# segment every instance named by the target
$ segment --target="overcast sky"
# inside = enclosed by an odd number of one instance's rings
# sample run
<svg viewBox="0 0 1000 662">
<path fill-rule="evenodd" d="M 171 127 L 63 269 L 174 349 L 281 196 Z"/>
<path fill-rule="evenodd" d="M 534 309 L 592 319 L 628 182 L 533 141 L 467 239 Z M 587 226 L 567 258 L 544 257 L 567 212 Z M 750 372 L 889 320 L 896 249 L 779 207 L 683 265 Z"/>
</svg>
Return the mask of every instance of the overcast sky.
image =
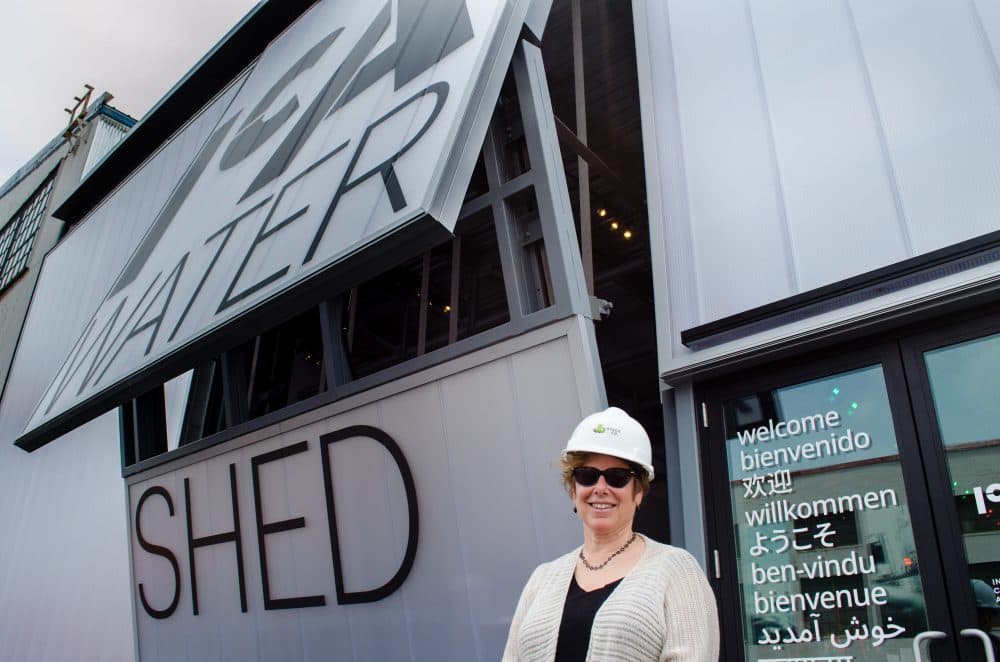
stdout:
<svg viewBox="0 0 1000 662">
<path fill-rule="evenodd" d="M 257 3 L 251 0 L 104 0 L 97 3 L 61 0 L 0 0 L 0 122 L 0 185 L 64 128 L 70 116 L 62 109 L 73 106 L 73 97 L 82 95 L 85 83 L 95 86 L 94 98 L 104 90 L 115 96 L 111 104 L 139 120 L 211 47 Z"/>
</svg>

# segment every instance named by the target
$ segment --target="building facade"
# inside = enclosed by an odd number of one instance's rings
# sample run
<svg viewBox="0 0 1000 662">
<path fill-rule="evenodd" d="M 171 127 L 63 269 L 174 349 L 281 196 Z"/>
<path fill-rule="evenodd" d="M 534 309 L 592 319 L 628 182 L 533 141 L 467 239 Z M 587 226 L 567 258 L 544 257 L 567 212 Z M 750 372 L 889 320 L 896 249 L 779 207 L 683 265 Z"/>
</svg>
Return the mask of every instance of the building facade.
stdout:
<svg viewBox="0 0 1000 662">
<path fill-rule="evenodd" d="M 988 637 L 971 582 L 1000 588 L 995 365 L 1000 360 L 996 215 L 1000 15 L 987 3 L 642 2 L 403 0 L 382 7 L 327 0 L 261 4 L 247 16 L 65 200 L 55 214 L 77 227 L 45 260 L 0 408 L 0 434 L 33 482 L 17 484 L 0 515 L 14 534 L 2 607 L 15 658 L 65 659 L 80 643 L 52 621 L 91 631 L 88 656 L 100 659 L 497 659 L 520 588 L 534 566 L 580 544 L 577 524 L 551 464 L 580 417 L 612 403 L 633 412 L 652 433 L 657 478 L 643 508 L 640 531 L 688 549 L 701 561 L 719 600 L 724 660 L 987 660 Z M 79 615 L 94 595 L 104 619 Z M 55 561 L 77 539 L 71 562 Z"/>
<path fill-rule="evenodd" d="M 0 393 L 4 387 L 33 291 L 45 255 L 71 228 L 50 214 L 118 142 L 136 121 L 110 105 L 111 95 L 105 93 L 91 103 L 91 90 L 80 101 L 66 130 L 48 144 L 0 188 L 0 219 L 4 220 L 0 233 Z"/>
</svg>

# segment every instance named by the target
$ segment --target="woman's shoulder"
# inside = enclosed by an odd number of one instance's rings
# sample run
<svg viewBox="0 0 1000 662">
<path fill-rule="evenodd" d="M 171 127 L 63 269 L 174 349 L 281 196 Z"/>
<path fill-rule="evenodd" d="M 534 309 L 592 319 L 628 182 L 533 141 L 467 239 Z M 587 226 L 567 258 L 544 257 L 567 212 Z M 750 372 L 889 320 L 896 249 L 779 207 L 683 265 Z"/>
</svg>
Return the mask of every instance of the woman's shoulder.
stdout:
<svg viewBox="0 0 1000 662">
<path fill-rule="evenodd" d="M 647 548 L 646 557 L 650 563 L 664 569 L 676 572 L 696 572 L 704 574 L 702 567 L 691 553 L 682 548 L 660 542 L 644 537 Z"/>
</svg>

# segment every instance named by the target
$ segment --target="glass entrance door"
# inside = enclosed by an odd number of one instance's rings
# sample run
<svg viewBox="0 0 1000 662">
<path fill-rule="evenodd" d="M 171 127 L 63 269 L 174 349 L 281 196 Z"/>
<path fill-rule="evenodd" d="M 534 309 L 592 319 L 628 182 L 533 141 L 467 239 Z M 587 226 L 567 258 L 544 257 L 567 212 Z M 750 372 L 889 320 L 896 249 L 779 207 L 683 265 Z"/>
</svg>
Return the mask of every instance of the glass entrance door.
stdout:
<svg viewBox="0 0 1000 662">
<path fill-rule="evenodd" d="M 911 350 L 905 371 L 900 341 L 893 341 L 855 354 L 727 381 L 701 390 L 708 425 L 703 434 L 704 465 L 710 497 L 707 512 L 715 536 L 709 545 L 719 554 L 715 576 L 725 636 L 723 659 L 756 662 L 810 662 L 987 660 L 984 637 L 969 631 L 976 624 L 971 581 L 948 569 L 957 562 L 959 540 L 966 541 L 964 558 L 982 596 L 999 581 L 996 517 L 978 515 L 977 507 L 990 501 L 1000 461 L 1000 416 L 1000 406 L 992 407 L 993 434 L 981 431 L 990 421 L 970 427 L 967 398 L 953 392 L 956 375 L 981 351 Z M 979 379 L 983 397 L 1000 405 L 1000 336 L 996 340 L 995 387 Z M 940 420 L 962 422 L 954 433 L 942 422 L 942 442 L 927 435 L 940 410 Z M 913 412 L 921 392 L 935 402 L 920 420 Z M 952 532 L 941 514 L 951 508 Z M 951 536 L 965 526 L 970 533 Z"/>
<path fill-rule="evenodd" d="M 961 639 L 962 659 L 987 659 L 990 652 L 1000 661 L 1000 486 L 1000 334 L 979 335 L 983 329 L 964 329 L 965 339 L 955 339 L 955 332 L 929 334 L 903 342 L 904 359 L 911 386 L 919 436 L 929 442 L 923 446 L 927 464 L 938 470 L 929 472 L 928 478 L 943 551 L 944 572 L 953 606 L 954 627 Z M 995 330 L 996 324 L 987 324 L 984 328 Z"/>
</svg>

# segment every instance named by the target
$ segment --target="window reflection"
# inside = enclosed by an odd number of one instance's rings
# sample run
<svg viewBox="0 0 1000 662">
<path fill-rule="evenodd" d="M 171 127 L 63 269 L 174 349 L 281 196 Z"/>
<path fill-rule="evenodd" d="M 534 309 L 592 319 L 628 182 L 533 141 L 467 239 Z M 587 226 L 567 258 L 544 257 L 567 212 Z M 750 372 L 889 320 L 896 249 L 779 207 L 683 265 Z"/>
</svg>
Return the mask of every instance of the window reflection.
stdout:
<svg viewBox="0 0 1000 662">
<path fill-rule="evenodd" d="M 1000 336 L 995 335 L 946 347 L 926 353 L 925 360 L 939 432 L 945 448 L 954 504 L 961 528 L 963 545 L 971 583 L 968 600 L 975 602 L 980 621 L 979 627 L 996 634 L 1000 627 L 1000 612 L 992 619 L 989 612 L 989 590 L 994 592 L 993 610 L 1000 610 L 1000 410 L 997 406 L 997 395 L 1000 391 Z"/>
</svg>

